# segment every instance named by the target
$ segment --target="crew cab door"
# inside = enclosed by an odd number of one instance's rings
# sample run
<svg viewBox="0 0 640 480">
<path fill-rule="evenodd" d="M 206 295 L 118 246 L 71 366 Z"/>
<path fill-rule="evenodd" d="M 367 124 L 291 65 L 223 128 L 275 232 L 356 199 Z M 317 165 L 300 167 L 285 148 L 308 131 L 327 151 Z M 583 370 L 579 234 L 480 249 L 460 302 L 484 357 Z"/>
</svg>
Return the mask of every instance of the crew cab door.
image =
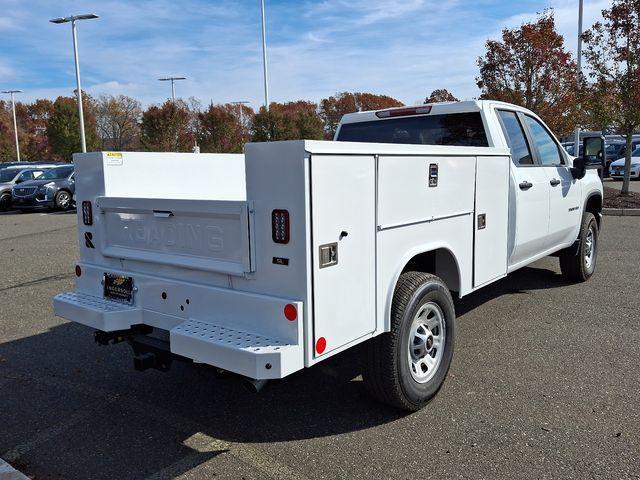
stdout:
<svg viewBox="0 0 640 480">
<path fill-rule="evenodd" d="M 515 112 L 506 110 L 496 110 L 503 131 L 512 155 L 511 174 L 511 184 L 509 190 L 509 242 L 508 246 L 509 258 L 509 267 L 523 262 L 545 250 L 549 225 L 549 183 L 546 172 L 537 163 L 531 146 L 527 138 L 522 122 L 521 115 Z"/>
<path fill-rule="evenodd" d="M 529 115 L 521 115 L 529 132 L 539 162 L 549 183 L 549 226 L 545 250 L 575 241 L 577 234 L 577 229 L 580 224 L 581 216 L 581 183 L 574 179 L 558 144 L 552 135 L 541 122 Z"/>
</svg>

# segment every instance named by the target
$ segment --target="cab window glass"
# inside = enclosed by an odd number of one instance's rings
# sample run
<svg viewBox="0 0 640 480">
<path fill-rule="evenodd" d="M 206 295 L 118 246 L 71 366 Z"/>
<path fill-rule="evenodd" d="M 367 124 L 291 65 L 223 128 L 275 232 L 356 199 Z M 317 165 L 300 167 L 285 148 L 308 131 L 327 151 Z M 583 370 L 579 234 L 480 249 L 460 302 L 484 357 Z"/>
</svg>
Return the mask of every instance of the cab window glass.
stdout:
<svg viewBox="0 0 640 480">
<path fill-rule="evenodd" d="M 517 165 L 533 165 L 534 163 L 528 143 L 521 125 L 515 113 L 508 111 L 503 111 L 499 110 L 498 114 L 501 120 L 504 133 L 511 151 L 513 162 Z"/>
<path fill-rule="evenodd" d="M 540 159 L 540 163 L 544 166 L 562 165 L 564 163 L 557 144 L 551 135 L 543 126 L 539 121 L 532 117 L 525 115 L 525 121 L 530 130 L 532 136 L 532 140 L 538 152 Z"/>
</svg>

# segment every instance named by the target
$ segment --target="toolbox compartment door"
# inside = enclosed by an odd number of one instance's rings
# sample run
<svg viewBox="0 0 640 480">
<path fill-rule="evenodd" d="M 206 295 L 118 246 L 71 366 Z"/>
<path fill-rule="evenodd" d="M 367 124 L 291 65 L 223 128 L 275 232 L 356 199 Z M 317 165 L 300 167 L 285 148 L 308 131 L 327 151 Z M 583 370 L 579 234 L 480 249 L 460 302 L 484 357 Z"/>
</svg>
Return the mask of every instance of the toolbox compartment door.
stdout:
<svg viewBox="0 0 640 480">
<path fill-rule="evenodd" d="M 474 275 L 473 284 L 475 288 L 507 275 L 508 224 L 510 163 L 510 157 L 486 157 L 477 157 L 476 164 L 475 210 L 474 221 Z"/>
<path fill-rule="evenodd" d="M 311 160 L 313 295 L 314 311 L 314 354 L 328 353 L 374 331 L 376 325 L 375 292 L 375 160 L 373 156 L 348 156 L 312 155 Z"/>
<path fill-rule="evenodd" d="M 223 201 L 101 197 L 95 199 L 99 214 L 96 219 L 98 230 L 98 245 L 103 256 L 115 258 L 142 261 L 241 276 L 253 271 L 251 235 L 252 214 L 247 201 Z"/>
</svg>

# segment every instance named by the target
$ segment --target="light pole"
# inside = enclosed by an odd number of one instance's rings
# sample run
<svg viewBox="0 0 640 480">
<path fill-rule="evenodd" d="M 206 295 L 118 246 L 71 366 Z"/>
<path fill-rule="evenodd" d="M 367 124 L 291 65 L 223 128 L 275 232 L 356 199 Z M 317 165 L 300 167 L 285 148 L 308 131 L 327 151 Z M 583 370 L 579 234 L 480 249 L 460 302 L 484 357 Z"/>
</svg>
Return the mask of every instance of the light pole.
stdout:
<svg viewBox="0 0 640 480">
<path fill-rule="evenodd" d="M 157 80 L 162 81 L 170 81 L 171 83 L 172 102 L 175 103 L 175 89 L 174 82 L 180 80 L 186 80 L 186 77 L 163 77 L 165 78 L 160 78 Z"/>
<path fill-rule="evenodd" d="M 82 98 L 78 53 L 76 25 L 76 21 L 81 20 L 95 19 L 100 18 L 95 14 L 91 13 L 89 14 L 75 15 L 67 17 L 61 17 L 49 20 L 51 23 L 60 24 L 71 22 L 74 54 L 75 69 L 77 86 L 77 96 L 79 120 L 81 143 L 83 153 L 86 153 L 86 146 L 83 111 Z"/>
<path fill-rule="evenodd" d="M 13 123 L 15 135 L 16 151 L 17 157 L 17 161 L 21 162 L 20 155 L 17 125 L 15 107 L 15 101 L 14 94 L 23 92 L 20 90 L 8 90 L 6 91 L 2 91 L 2 93 L 10 94 L 11 96 L 12 109 L 13 119 Z"/>
<path fill-rule="evenodd" d="M 262 29 L 262 40 L 263 62 L 264 89 L 265 103 L 265 107 L 268 112 L 269 109 L 268 79 L 267 60 L 266 33 L 265 16 L 265 7 L 264 0 L 261 0 L 261 7 Z"/>
<path fill-rule="evenodd" d="M 576 88 L 579 89 L 581 82 L 581 72 L 582 50 L 582 41 L 583 19 L 583 0 L 579 0 L 578 27 L 577 61 L 577 66 L 576 79 L 577 83 Z M 574 143 L 574 156 L 579 157 L 580 137 L 580 126 L 578 125 L 575 130 Z"/>
</svg>

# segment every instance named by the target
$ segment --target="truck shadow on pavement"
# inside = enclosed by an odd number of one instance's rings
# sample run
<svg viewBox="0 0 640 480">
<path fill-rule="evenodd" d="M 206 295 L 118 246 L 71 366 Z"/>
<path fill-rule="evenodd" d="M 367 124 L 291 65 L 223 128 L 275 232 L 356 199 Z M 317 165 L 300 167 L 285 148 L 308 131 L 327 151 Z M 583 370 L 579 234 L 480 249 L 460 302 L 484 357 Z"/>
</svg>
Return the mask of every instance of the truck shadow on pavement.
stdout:
<svg viewBox="0 0 640 480">
<path fill-rule="evenodd" d="M 40 334 L 0 343 L 0 456 L 38 478 L 74 478 L 111 479 L 144 478 L 155 473 L 155 478 L 172 478 L 242 444 L 241 453 L 254 444 L 311 439 L 367 429 L 402 419 L 406 414 L 388 408 L 369 398 L 362 387 L 358 347 L 347 351 L 313 368 L 301 371 L 281 381 L 271 383 L 259 394 L 247 393 L 236 379 L 218 379 L 211 368 L 178 363 L 166 374 L 151 370 L 142 373 L 133 370 L 131 349 L 125 344 L 103 348 L 94 344 L 90 329 L 66 322 Z M 554 288 L 565 284 L 559 275 L 549 270 L 528 267 L 458 302 L 458 315 L 464 315 L 489 300 L 508 294 L 543 288 Z"/>
</svg>

